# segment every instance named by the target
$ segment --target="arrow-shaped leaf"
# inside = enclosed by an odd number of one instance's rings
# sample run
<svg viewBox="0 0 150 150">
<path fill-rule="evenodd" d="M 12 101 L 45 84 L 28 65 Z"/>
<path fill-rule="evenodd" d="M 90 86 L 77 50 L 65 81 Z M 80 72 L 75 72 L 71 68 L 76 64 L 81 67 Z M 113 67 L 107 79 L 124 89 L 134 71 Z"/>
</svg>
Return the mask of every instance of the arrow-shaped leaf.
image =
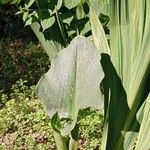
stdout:
<svg viewBox="0 0 150 150">
<path fill-rule="evenodd" d="M 99 87 L 104 75 L 100 62 L 100 55 L 98 51 L 91 41 L 84 37 L 78 35 L 71 43 L 68 47 L 58 53 L 58 55 L 52 60 L 50 69 L 40 80 L 37 86 L 38 95 L 44 104 L 45 108 L 51 118 L 58 110 L 59 117 L 68 117 L 71 119 L 76 119 L 79 109 L 87 108 L 88 107 L 103 108 L 103 99 Z"/>
</svg>

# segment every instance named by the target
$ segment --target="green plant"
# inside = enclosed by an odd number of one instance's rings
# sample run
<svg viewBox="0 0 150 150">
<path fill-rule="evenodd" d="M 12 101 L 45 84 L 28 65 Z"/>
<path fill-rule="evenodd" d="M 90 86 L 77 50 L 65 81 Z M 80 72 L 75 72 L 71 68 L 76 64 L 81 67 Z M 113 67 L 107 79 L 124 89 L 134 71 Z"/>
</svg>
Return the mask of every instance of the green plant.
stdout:
<svg viewBox="0 0 150 150">
<path fill-rule="evenodd" d="M 92 30 L 95 44 L 101 53 L 105 53 L 110 54 L 110 58 L 105 54 L 102 55 L 102 59 L 101 61 L 105 75 L 103 83 L 105 99 L 105 117 L 104 130 L 101 150 L 110 149 L 114 150 L 131 149 L 143 149 L 147 150 L 150 148 L 150 144 L 148 143 L 150 135 L 149 129 L 150 123 L 149 119 L 150 115 L 149 111 L 150 109 L 150 89 L 149 85 L 150 67 L 150 33 L 150 28 L 148 25 L 150 22 L 150 18 L 149 14 L 150 8 L 150 2 L 147 0 L 140 0 L 138 3 L 134 0 L 129 1 L 127 0 L 122 1 L 116 0 L 112 0 L 110 3 L 110 51 L 105 39 L 106 39 L 101 25 L 95 13 L 91 9 L 91 18 Z"/>
<path fill-rule="evenodd" d="M 61 1 L 63 0 L 49 1 L 42 1 L 44 2 L 38 1 L 33 0 L 31 1 L 27 1 L 25 4 L 21 5 L 19 13 L 23 13 L 23 20 L 25 21 L 26 25 L 30 25 L 32 29 L 35 33 L 48 55 L 51 61 L 62 48 L 66 47 L 75 36 L 80 34 L 89 37 L 91 34 L 89 20 L 89 1 L 84 1 L 80 0 L 78 1 L 74 1 L 71 3 L 67 0 Z M 65 105 L 62 107 L 69 109 L 67 116 L 64 114 L 62 114 L 61 118 L 68 117 L 65 125 L 67 127 L 63 127 L 59 124 L 61 123 L 61 119 L 59 121 L 59 117 L 54 110 L 53 109 L 54 113 L 50 114 L 50 117 L 52 117 L 52 125 L 55 132 L 54 135 L 58 136 L 55 138 L 58 147 L 66 149 L 76 147 L 76 140 L 77 134 L 74 136 L 73 134 L 77 131 L 78 125 L 76 125 L 77 121 L 77 115 L 80 108 L 85 107 L 93 106 L 97 107 L 96 103 L 99 98 L 100 94 L 99 87 L 99 81 L 98 83 L 93 86 L 93 101 L 95 98 L 95 104 L 92 104 L 88 99 L 89 103 L 86 105 L 81 103 L 76 97 L 75 95 L 82 96 L 82 92 L 78 94 L 78 92 L 73 94 L 73 91 L 69 91 L 75 96 L 70 99 L 69 93 L 66 92 L 67 100 L 70 106 Z M 93 59 L 94 58 L 90 58 L 90 52 L 99 63 L 98 55 L 94 54 L 96 50 L 92 52 L 91 48 L 94 47 L 89 42 L 79 37 L 79 39 L 74 43 L 78 44 L 83 42 L 84 46 L 87 44 L 90 50 L 88 55 L 84 58 L 91 60 L 86 63 L 95 63 Z M 70 85 L 69 89 L 73 90 L 72 88 L 76 89 L 76 76 L 73 76 L 74 79 L 70 80 L 67 76 L 71 74 L 70 70 L 66 75 L 68 81 Z M 73 55 L 68 53 L 71 57 L 72 55 L 72 60 L 67 60 L 70 66 L 71 61 L 75 61 L 74 58 L 77 59 L 76 53 L 79 53 L 75 46 L 73 51 L 77 51 Z M 44 81 L 39 84 L 38 91 L 43 90 L 42 87 L 46 82 L 50 85 L 52 83 L 46 81 L 47 79 L 43 77 Z M 76 74 L 76 62 L 72 65 L 73 72 Z M 93 7 L 98 8 L 97 2 L 101 1 L 94 1 Z M 93 75 L 89 74 L 89 78 L 87 78 L 93 82 Z M 94 79 L 98 78 L 98 80 L 103 76 L 99 75 Z M 62 104 L 64 100 L 62 92 L 62 102 L 58 102 Z M 40 94 L 40 91 L 39 94 L 40 95 L 44 94 L 48 96 L 48 93 L 44 93 Z M 100 72 L 98 68 L 95 73 Z M 55 98 L 56 98 L 55 92 L 54 94 L 52 90 L 52 95 L 53 93 Z M 66 128 L 69 128 L 69 130 L 65 131 Z M 83 50 L 83 55 L 86 54 Z M 96 95 L 94 95 L 94 90 L 95 90 Z M 92 94 L 86 97 L 89 97 L 89 99 Z M 97 88 L 98 89 L 94 89 L 94 86 Z M 85 90 L 88 89 L 84 86 Z M 60 137 L 60 140 L 56 139 Z M 108 22 L 107 20 L 103 22 Z M 77 102 L 78 100 L 77 104 L 73 104 Z M 45 104 L 48 105 L 49 102 Z M 100 15 L 100 12 L 97 13 Z M 65 55 L 67 55 L 67 51 Z M 85 99 L 84 94 L 83 97 Z M 62 136 L 65 135 L 66 137 Z M 60 141 L 63 143 L 58 142 Z M 58 62 L 59 65 L 59 59 Z M 82 74 L 81 77 L 82 79 Z M 59 85 L 59 80 L 58 83 Z M 45 97 L 47 100 L 46 96 Z"/>
<path fill-rule="evenodd" d="M 114 0 L 110 2 L 110 20 L 111 18 L 110 27 L 110 49 L 101 24 L 97 16 L 93 10 L 93 5 L 90 13 L 94 42 L 102 57 L 101 62 L 105 76 L 104 80 L 101 84 L 105 102 L 104 104 L 105 108 L 105 119 L 103 137 L 101 150 L 110 149 L 114 150 L 131 149 L 149 149 L 150 146 L 148 142 L 150 135 L 149 129 L 150 123 L 148 118 L 150 115 L 149 111 L 150 109 L 150 94 L 149 96 L 150 89 L 148 83 L 149 79 L 150 57 L 150 33 L 150 28 L 148 25 L 150 22 L 150 17 L 148 13 L 150 10 L 150 4 L 149 0 L 141 1 L 137 4 L 135 0 L 130 1 L 124 0 L 125 1 Z M 92 92 L 84 90 L 84 87 L 91 83 L 90 80 L 97 79 L 92 84 L 101 82 L 100 78 L 96 79 L 103 72 L 95 73 L 95 77 L 89 75 L 92 70 L 88 70 L 90 67 L 90 61 L 85 71 L 81 64 L 86 60 L 91 60 L 87 58 L 90 48 L 86 48 L 84 44 L 86 44 L 94 50 L 95 48 L 88 43 L 88 41 L 84 40 L 79 36 L 72 42 L 70 46 L 58 54 L 58 56 L 52 61 L 52 65 L 50 71 L 46 75 L 42 77 L 38 85 L 38 92 L 45 105 L 45 107 L 50 116 L 58 111 L 52 118 L 52 122 L 53 128 L 57 134 L 56 140 L 60 140 L 63 142 L 58 144 L 58 149 L 69 149 L 77 149 L 73 144 L 72 148 L 68 146 L 68 139 L 63 136 L 63 129 L 61 132 L 61 120 L 59 119 L 59 115 L 71 119 L 76 122 L 76 118 L 78 110 L 85 107 L 92 106 L 97 103 L 91 101 L 95 99 L 91 97 L 93 93 L 93 88 L 90 89 Z M 74 125 L 69 132 L 73 139 L 74 131 L 77 135 L 76 125 Z M 73 77 L 75 77 L 75 88 L 69 89 L 69 81 L 73 81 Z M 72 61 L 70 54 L 69 50 L 76 55 Z M 100 63 L 95 62 L 96 64 L 91 67 L 96 69 L 98 64 L 100 69 Z M 73 98 L 67 95 L 74 91 Z M 82 79 L 78 74 L 82 69 Z M 75 72 L 71 70 L 74 63 L 75 67 Z M 91 54 L 96 62 L 98 54 L 95 57 Z M 62 79 L 59 78 L 58 71 L 60 74 Z M 78 95 L 78 89 L 82 94 Z M 73 52 L 76 46 L 77 51 Z M 81 101 L 76 101 L 78 97 Z M 85 96 L 87 101 L 84 102 Z M 87 78 L 88 82 L 84 82 Z M 89 102 L 88 98 L 92 98 Z M 88 50 L 84 52 L 85 48 Z M 138 35 L 135 34 L 139 31 Z M 77 85 L 81 82 L 80 86 Z M 89 94 L 87 98 L 87 93 Z M 80 51 L 78 51 L 79 47 Z"/>
<path fill-rule="evenodd" d="M 83 144 L 78 146 L 81 147 L 82 150 L 82 147 L 86 146 L 85 150 L 86 149 L 90 150 L 95 149 L 100 149 L 102 136 L 103 122 L 103 114 L 99 111 L 95 111 L 88 109 L 86 109 L 79 112 L 78 125 L 79 123 L 79 133 L 78 142 L 82 143 Z"/>
<path fill-rule="evenodd" d="M 52 129 L 49 122 L 51 121 L 49 119 L 42 110 L 42 106 L 41 105 L 37 99 L 30 99 L 26 97 L 26 99 L 22 99 L 18 100 L 12 99 L 6 102 L 4 108 L 0 109 L 0 134 L 1 132 L 0 139 L 0 150 L 2 146 L 6 149 L 22 149 L 26 148 L 31 149 L 41 149 L 41 147 L 46 149 L 55 149 L 55 143 L 52 134 Z"/>
<path fill-rule="evenodd" d="M 9 33 L 7 33 L 8 31 L 7 29 L 9 28 L 10 31 L 10 25 L 12 25 L 12 21 L 15 17 L 16 9 L 14 6 L 15 5 L 10 5 L 10 1 L 12 0 L 0 0 L 0 33 L 1 31 L 0 39 L 1 39 Z"/>
<path fill-rule="evenodd" d="M 42 101 L 49 116 L 52 117 L 51 123 L 54 130 L 55 134 L 54 134 L 58 149 L 76 149 L 75 141 L 77 140 L 78 132 L 77 116 L 80 109 L 83 109 L 91 106 L 99 109 L 103 107 L 102 96 L 99 89 L 99 84 L 103 77 L 103 72 L 100 66 L 100 56 L 97 50 L 91 41 L 81 36 L 77 36 L 71 43 L 67 48 L 61 51 L 56 58 L 52 60 L 50 69 L 40 80 L 37 87 L 38 95 Z M 61 120 L 65 120 L 65 124 L 61 125 Z"/>
<path fill-rule="evenodd" d="M 24 149 L 26 148 L 30 150 L 34 149 L 43 150 L 56 150 L 56 146 L 53 135 L 53 129 L 52 129 L 49 117 L 44 113 L 43 108 L 40 102 L 32 96 L 32 92 L 28 91 L 32 89 L 27 88 L 25 93 L 29 93 L 29 95 L 26 94 L 26 95 L 25 99 L 18 95 L 23 95 L 23 93 L 21 94 L 20 88 L 19 86 L 16 86 L 14 90 L 14 91 L 19 91 L 20 93 L 16 94 L 16 92 L 12 95 L 17 95 L 14 99 L 10 99 L 1 91 L 0 95 L 5 105 L 2 105 L 4 106 L 0 108 L 0 149 Z M 92 149 L 96 147 L 96 145 L 100 146 L 101 143 L 98 141 L 101 137 L 102 128 L 98 128 L 98 127 L 103 125 L 103 118 L 100 112 L 94 111 L 87 109 L 89 110 L 86 110 L 80 111 L 79 116 L 79 121 L 78 123 L 80 124 L 78 142 L 78 148 L 81 150 Z M 90 121 L 90 126 L 88 126 L 88 125 Z"/>
<path fill-rule="evenodd" d="M 80 34 L 81 35 L 86 35 L 84 36 L 89 37 L 91 36 L 91 32 L 89 20 L 89 6 L 90 0 L 79 0 L 75 1 L 65 0 L 46 1 L 34 0 L 28 0 L 30 1 L 21 2 L 20 5 L 20 10 L 17 14 L 23 14 L 23 19 L 25 23 L 25 25 L 30 25 L 35 34 L 44 48 L 48 55 L 50 60 L 63 48 L 67 46 L 74 37 Z M 96 1 L 92 2 L 94 8 L 101 11 L 97 11 L 97 13 L 100 17 L 102 21 L 105 25 L 107 24 L 109 19 L 106 15 L 108 14 L 106 10 L 108 9 L 107 4 L 104 0 L 100 0 Z M 18 3 L 18 1 L 14 0 L 13 3 Z M 104 15 L 100 14 L 103 13 Z"/>
<path fill-rule="evenodd" d="M 0 83 L 0 90 L 3 90 L 5 94 L 13 93 L 14 96 L 14 90 L 19 88 L 16 88 L 12 89 L 12 85 L 16 86 L 20 86 L 19 83 L 16 84 L 17 81 L 18 83 L 21 78 L 22 82 L 26 81 L 25 85 L 30 86 L 35 85 L 38 81 L 41 76 L 48 70 L 50 63 L 47 56 L 44 51 L 40 45 L 32 42 L 28 43 L 29 42 L 24 41 L 24 39 L 5 39 L 4 37 L 4 39 L 0 41 L 0 73 L 1 71 L 0 78 L 1 78 Z"/>
</svg>

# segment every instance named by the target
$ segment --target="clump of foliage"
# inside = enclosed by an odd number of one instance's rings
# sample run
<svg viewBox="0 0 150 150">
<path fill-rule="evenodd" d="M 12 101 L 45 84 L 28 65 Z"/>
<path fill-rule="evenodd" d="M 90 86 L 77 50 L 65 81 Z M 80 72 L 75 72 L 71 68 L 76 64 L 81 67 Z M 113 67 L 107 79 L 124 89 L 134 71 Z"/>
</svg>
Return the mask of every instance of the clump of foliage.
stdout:
<svg viewBox="0 0 150 150">
<path fill-rule="evenodd" d="M 38 149 L 42 148 L 47 149 L 55 149 L 55 143 L 52 134 L 52 130 L 49 122 L 51 121 L 49 119 L 42 110 L 41 104 L 35 99 L 30 99 L 26 97 L 26 99 L 12 99 L 6 102 L 4 107 L 0 110 L 0 142 L 0 149 L 26 149 L 24 148 L 30 149 L 34 149 L 34 148 Z"/>
<path fill-rule="evenodd" d="M 33 87 L 28 87 L 20 82 L 18 82 L 12 86 L 13 90 L 11 94 L 11 98 L 8 98 L 7 95 L 0 91 L 0 99 L 5 101 L 5 105 L 1 106 L 0 113 L 0 149 L 4 150 L 7 149 L 25 149 L 25 148 L 30 150 L 34 149 L 55 150 L 56 146 L 53 135 L 53 129 L 52 129 L 49 117 L 43 112 L 43 108 L 40 102 L 36 99 Z M 103 125 L 103 119 L 102 115 L 98 112 L 92 111 L 88 109 L 81 112 L 79 116 L 82 120 L 79 122 L 80 126 L 79 133 L 78 148 L 82 150 L 91 149 L 95 148 L 101 144 L 98 139 L 101 139 L 102 127 L 100 130 L 99 126 L 104 126 Z M 22 92 L 22 88 L 24 88 L 24 93 Z M 85 113 L 86 115 L 88 117 L 85 117 Z"/>
<path fill-rule="evenodd" d="M 27 1 L 17 1 L 15 0 L 11 2 L 14 3 L 20 3 L 20 10 L 17 14 L 23 14 L 23 19 L 25 23 L 25 25 L 30 25 L 32 29 L 38 38 L 45 50 L 49 56 L 50 60 L 63 48 L 67 46 L 74 37 L 80 34 L 89 37 L 91 36 L 91 32 L 89 18 L 89 5 L 90 1 L 88 0 L 68 1 L 70 0 L 42 1 L 42 2 L 37 0 Z M 107 15 L 108 15 L 107 11 L 105 10 L 109 8 L 98 10 L 100 9 L 97 8 L 103 8 L 103 6 L 107 3 L 104 1 L 98 0 L 100 1 L 93 1 L 93 5 L 102 21 L 105 26 L 106 32 L 108 32 L 107 26 L 106 26 L 109 20 Z"/>
<path fill-rule="evenodd" d="M 9 93 L 12 91 L 11 86 L 11 85 L 15 84 L 15 82 L 21 79 L 26 82 L 25 84 L 29 86 L 34 85 L 35 85 L 38 80 L 39 80 L 40 76 L 48 70 L 50 63 L 47 56 L 43 51 L 43 50 L 39 43 L 37 47 L 37 44 L 32 42 L 28 43 L 23 39 L 19 39 L 9 40 L 5 39 L 7 40 L 2 40 L 0 43 L 0 72 L 1 70 L 0 79 L 1 77 L 0 84 L 0 89 L 4 91 L 5 92 Z"/>
<path fill-rule="evenodd" d="M 11 5 L 9 5 L 9 1 L 5 0 L 0 0 L 0 31 L 1 33 L 0 38 L 5 35 L 3 34 L 6 33 L 6 29 L 8 25 L 11 20 L 12 16 L 14 16 L 15 12 L 16 14 L 16 9 L 13 9 L 15 8 Z"/>
<path fill-rule="evenodd" d="M 88 109 L 86 109 L 79 112 L 79 130 L 78 143 L 78 147 L 82 149 L 82 148 L 87 149 L 100 149 L 101 145 L 102 134 L 103 124 L 104 119 L 102 113 L 99 111 L 95 111 Z"/>
</svg>

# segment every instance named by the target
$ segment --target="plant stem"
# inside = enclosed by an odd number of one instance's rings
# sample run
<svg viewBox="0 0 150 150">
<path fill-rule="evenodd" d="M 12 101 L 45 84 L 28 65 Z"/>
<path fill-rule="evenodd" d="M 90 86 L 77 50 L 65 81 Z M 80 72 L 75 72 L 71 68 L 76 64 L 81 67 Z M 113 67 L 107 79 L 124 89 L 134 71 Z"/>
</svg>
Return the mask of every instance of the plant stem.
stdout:
<svg viewBox="0 0 150 150">
<path fill-rule="evenodd" d="M 56 144 L 58 150 L 68 150 L 67 146 L 68 148 L 68 140 L 70 140 L 64 137 L 59 133 L 55 131 L 54 132 L 54 137 Z"/>
<path fill-rule="evenodd" d="M 55 131 L 54 132 L 54 137 L 56 144 L 58 150 L 77 150 L 77 141 L 75 141 L 74 139 L 67 137 L 69 138 L 65 137 L 64 137 L 59 133 Z"/>
<path fill-rule="evenodd" d="M 56 12 L 56 17 L 58 24 L 59 27 L 64 41 L 65 45 L 66 47 L 67 45 L 67 38 L 66 38 L 64 29 L 62 23 L 60 21 L 58 12 L 57 8 L 55 8 Z"/>
<path fill-rule="evenodd" d="M 71 138 L 69 142 L 69 150 L 77 150 L 77 141 L 76 141 Z"/>
</svg>

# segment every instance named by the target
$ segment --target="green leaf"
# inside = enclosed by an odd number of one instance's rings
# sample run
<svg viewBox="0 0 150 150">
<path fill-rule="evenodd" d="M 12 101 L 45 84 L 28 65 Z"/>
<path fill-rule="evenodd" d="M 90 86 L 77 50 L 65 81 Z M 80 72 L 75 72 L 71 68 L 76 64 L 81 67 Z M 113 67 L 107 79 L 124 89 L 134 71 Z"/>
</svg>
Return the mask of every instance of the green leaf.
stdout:
<svg viewBox="0 0 150 150">
<path fill-rule="evenodd" d="M 37 12 L 39 20 L 39 21 L 50 18 L 51 17 L 51 13 L 52 13 L 49 9 L 45 8 L 41 9 L 38 9 Z"/>
<path fill-rule="evenodd" d="M 124 147 L 123 145 L 124 150 L 127 150 L 125 149 L 129 150 L 133 150 L 135 148 L 138 135 L 138 132 L 128 131 L 126 134 L 124 141 Z"/>
<path fill-rule="evenodd" d="M 102 143 L 101 149 L 104 150 L 109 149 L 116 150 L 115 147 L 116 143 L 119 141 L 115 140 L 123 136 L 122 134 L 125 122 L 129 112 L 129 108 L 128 108 L 126 92 L 125 91 L 120 78 L 117 73 L 112 63 L 109 55 L 107 54 L 102 54 L 102 57 L 101 62 L 105 75 L 105 77 L 102 83 L 102 85 L 104 92 L 104 97 L 105 115 L 104 130 L 103 134 Z"/>
<path fill-rule="evenodd" d="M 93 37 L 94 43 L 99 51 L 101 52 L 99 53 L 105 53 L 110 54 L 110 50 L 106 36 L 103 28 L 99 20 L 99 19 L 96 14 L 94 10 L 91 8 L 90 11 L 90 16 L 91 28 Z"/>
<path fill-rule="evenodd" d="M 72 13 L 64 13 L 60 15 L 60 17 L 61 21 L 65 23 L 70 26 L 71 21 L 73 20 L 74 16 Z"/>
<path fill-rule="evenodd" d="M 77 6 L 80 2 L 80 0 L 64 0 L 64 2 L 65 6 L 69 9 L 73 9 L 72 8 Z"/>
<path fill-rule="evenodd" d="M 48 4 L 48 1 L 46 0 L 35 0 L 38 7 L 38 8 L 43 9 L 43 8 L 47 8 Z"/>
<path fill-rule="evenodd" d="M 61 0 L 50 0 L 48 3 L 48 8 L 53 12 L 55 12 L 55 9 L 57 9 L 57 11 L 61 8 L 62 4 L 63 1 Z"/>
<path fill-rule="evenodd" d="M 88 0 L 90 1 L 90 5 L 94 11 L 95 11 L 97 16 L 99 17 L 100 13 L 104 14 L 105 15 L 109 16 L 109 6 L 110 8 L 109 3 L 110 3 L 109 0 Z"/>
<path fill-rule="evenodd" d="M 27 4 L 28 8 L 32 6 L 31 5 L 36 1 L 34 0 L 29 0 L 29 2 Z"/>
<path fill-rule="evenodd" d="M 20 0 L 12 0 L 11 3 L 12 4 L 18 4 L 22 1 Z"/>
<path fill-rule="evenodd" d="M 38 15 L 36 11 L 34 11 L 30 14 L 29 15 L 25 22 L 25 26 L 33 24 L 33 23 L 38 21 Z"/>
<path fill-rule="evenodd" d="M 26 21 L 29 15 L 29 13 L 28 12 L 24 12 L 23 15 L 23 21 Z"/>
<path fill-rule="evenodd" d="M 135 0 L 127 4 L 127 2 L 121 2 L 119 5 L 119 2 L 115 0 L 117 2 L 111 2 L 111 16 L 110 30 L 111 38 L 110 42 L 111 48 L 111 55 L 112 61 L 117 71 L 117 72 L 121 79 L 127 93 L 129 106 L 131 108 L 140 103 L 140 99 L 144 91 L 143 92 L 144 81 L 146 77 L 147 71 L 150 60 L 150 50 L 149 52 L 150 44 L 150 33 L 149 35 L 150 30 L 150 26 L 147 25 L 150 24 L 150 18 L 149 14 L 150 6 L 149 1 L 147 5 L 145 4 L 147 0 L 141 0 L 137 4 Z M 137 96 L 139 100 L 137 100 L 136 101 L 136 104 L 134 104 Z M 119 9 L 121 9 L 121 11 L 119 14 Z M 137 31 L 139 31 L 138 33 L 137 35 Z"/>
<path fill-rule="evenodd" d="M 78 20 L 84 18 L 85 16 L 84 10 L 83 9 L 83 5 L 81 4 L 80 3 L 76 9 L 76 17 Z"/>
<path fill-rule="evenodd" d="M 91 30 L 90 23 L 88 20 L 84 25 L 84 27 L 81 32 L 81 33 L 79 34 L 84 35 Z"/>
<path fill-rule="evenodd" d="M 58 132 L 54 131 L 53 133 L 56 144 L 58 150 L 68 150 L 68 145 L 69 139 L 68 138 L 63 136 Z"/>
<path fill-rule="evenodd" d="M 52 26 L 55 22 L 55 17 L 53 16 L 51 17 L 50 17 L 47 19 L 45 19 L 41 21 L 41 25 L 43 30 L 44 31 L 48 28 Z"/>
<path fill-rule="evenodd" d="M 68 146 L 69 140 L 70 138 L 67 136 L 63 136 L 60 131 L 61 129 L 61 121 L 58 115 L 58 111 L 56 114 L 55 113 L 51 119 L 51 125 L 54 131 L 54 137 L 56 144 L 58 150 L 68 150 Z"/>
<path fill-rule="evenodd" d="M 59 43 L 51 39 L 47 40 L 45 37 L 44 33 L 40 32 L 40 25 L 36 22 L 34 22 L 34 23 L 30 25 L 32 29 L 42 45 L 44 49 L 48 55 L 50 60 L 50 62 L 55 55 L 56 57 L 56 55 L 63 46 Z"/>
<path fill-rule="evenodd" d="M 60 120 L 58 114 L 58 112 L 56 112 L 51 119 L 51 125 L 54 131 L 60 133 L 61 123 L 60 125 Z"/>
<path fill-rule="evenodd" d="M 109 80 L 105 80 L 104 84 L 105 90 L 104 89 L 105 101 L 105 128 L 104 135 L 102 145 L 102 150 L 108 149 L 115 150 L 132 149 L 134 146 L 135 150 L 137 145 L 142 147 L 138 149 L 148 149 L 149 133 L 149 118 L 148 120 L 149 112 L 149 108 L 145 106 L 144 110 L 140 109 L 143 108 L 145 102 L 147 103 L 146 97 L 149 93 L 150 60 L 150 26 L 147 24 L 150 24 L 150 17 L 149 13 L 150 9 L 150 0 L 139 0 L 137 4 L 137 0 L 126 1 L 114 0 L 110 0 L 110 57 L 116 73 L 116 78 L 118 75 L 118 81 L 114 78 L 114 74 L 106 62 L 103 68 L 105 73 L 105 77 Z M 136 132 L 139 135 L 136 139 Z M 145 118 L 143 115 L 146 111 Z"/>
<path fill-rule="evenodd" d="M 8 2 L 4 0 L 0 0 L 0 4 L 4 5 L 4 4 L 8 3 Z"/>
<path fill-rule="evenodd" d="M 123 148 L 126 149 L 133 150 L 133 146 L 135 148 L 139 134 L 138 132 L 139 130 L 139 125 L 141 125 L 143 117 L 145 105 L 145 101 L 139 109 L 136 115 L 136 120 L 133 121 L 132 127 L 132 131 L 127 131 L 127 132 L 125 131 L 123 135 L 124 135 L 124 141 Z"/>
<path fill-rule="evenodd" d="M 100 60 L 100 56 L 97 50 L 91 41 L 81 36 L 77 36 L 71 43 L 68 47 L 58 53 L 58 55 L 52 60 L 50 69 L 40 80 L 37 86 L 38 95 L 41 100 L 42 101 L 46 111 L 51 118 L 58 110 L 59 117 L 71 118 L 69 119 L 76 120 L 79 109 L 84 108 L 91 107 L 98 108 L 103 108 L 103 99 L 101 93 L 99 89 L 100 83 L 104 75 L 101 66 L 99 62 Z"/>
<path fill-rule="evenodd" d="M 141 149 L 145 150 L 149 150 L 150 146 L 149 140 L 150 138 L 150 93 L 148 97 L 147 97 L 145 106 L 144 110 L 144 114 L 142 122 L 139 133 L 138 138 L 136 143 L 136 147 L 135 150 L 143 150 Z"/>
</svg>

